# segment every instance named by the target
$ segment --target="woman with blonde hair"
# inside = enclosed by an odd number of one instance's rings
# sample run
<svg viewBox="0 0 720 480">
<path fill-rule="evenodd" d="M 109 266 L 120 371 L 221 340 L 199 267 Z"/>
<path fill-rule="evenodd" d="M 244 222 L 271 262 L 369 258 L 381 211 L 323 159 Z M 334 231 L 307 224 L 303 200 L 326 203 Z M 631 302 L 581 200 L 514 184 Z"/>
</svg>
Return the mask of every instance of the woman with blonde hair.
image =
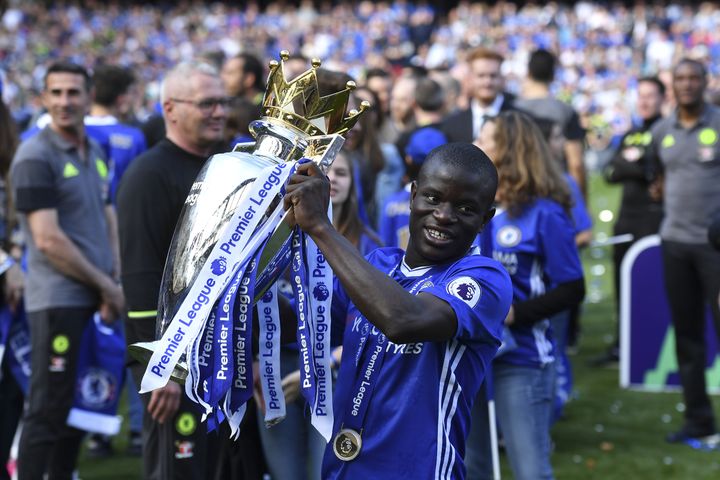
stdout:
<svg viewBox="0 0 720 480">
<path fill-rule="evenodd" d="M 554 346 L 549 317 L 580 302 L 584 296 L 584 283 L 581 265 L 574 239 L 574 226 L 570 216 L 572 203 L 569 189 L 538 127 L 528 115 L 509 110 L 485 122 L 476 143 L 491 159 L 498 170 L 499 182 L 496 198 L 498 212 L 485 232 L 483 244 L 496 260 L 502 262 L 512 278 L 514 294 L 513 304 L 505 321 L 506 328 L 503 346 L 493 362 L 493 380 L 498 419 L 515 479 L 545 479 L 553 477 L 550 456 L 551 443 L 549 434 L 554 392 Z"/>
</svg>

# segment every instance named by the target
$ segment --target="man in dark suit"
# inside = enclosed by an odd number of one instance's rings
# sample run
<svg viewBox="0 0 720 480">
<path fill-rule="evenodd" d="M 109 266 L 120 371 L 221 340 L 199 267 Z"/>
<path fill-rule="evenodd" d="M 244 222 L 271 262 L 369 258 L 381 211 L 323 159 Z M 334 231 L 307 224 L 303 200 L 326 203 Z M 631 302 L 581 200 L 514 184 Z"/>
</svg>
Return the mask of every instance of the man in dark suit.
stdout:
<svg viewBox="0 0 720 480">
<path fill-rule="evenodd" d="M 470 108 L 459 111 L 447 117 L 443 123 L 442 130 L 450 142 L 472 142 L 478 135 L 481 127 L 487 117 L 495 116 L 501 112 L 512 108 L 513 96 L 503 91 L 504 81 L 501 72 L 501 67 L 504 59 L 499 53 L 486 48 L 480 47 L 469 52 L 467 60 L 471 77 L 472 97 L 470 104 Z"/>
</svg>

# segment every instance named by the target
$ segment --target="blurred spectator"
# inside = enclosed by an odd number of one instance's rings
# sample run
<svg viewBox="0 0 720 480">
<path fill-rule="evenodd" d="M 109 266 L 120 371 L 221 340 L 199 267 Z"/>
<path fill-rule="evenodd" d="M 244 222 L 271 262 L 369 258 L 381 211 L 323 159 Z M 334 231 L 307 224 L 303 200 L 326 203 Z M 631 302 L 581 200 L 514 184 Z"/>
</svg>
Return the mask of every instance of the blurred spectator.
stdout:
<svg viewBox="0 0 720 480">
<path fill-rule="evenodd" d="M 502 111 L 512 108 L 514 96 L 503 91 L 504 83 L 501 68 L 504 60 L 502 56 L 495 51 L 484 48 L 478 48 L 471 51 L 467 56 L 471 86 L 471 93 L 470 108 L 459 111 L 447 117 L 443 123 L 443 131 L 450 142 L 473 142 L 479 135 L 481 127 L 488 118 L 496 116 Z"/>
<path fill-rule="evenodd" d="M 132 118 L 132 95 L 131 90 L 136 82 L 134 74 L 128 69 L 110 65 L 100 65 L 93 70 L 92 78 L 94 95 L 89 114 L 84 119 L 87 135 L 99 143 L 107 155 L 109 166 L 110 198 L 114 204 L 118 185 L 121 178 L 131 161 L 145 150 L 145 139 L 142 131 L 137 128 L 121 123 L 119 118 Z M 130 423 L 129 451 L 135 455 L 141 455 L 142 406 L 134 383 L 130 377 L 126 383 L 129 406 L 128 416 Z M 111 438 L 98 434 L 92 434 L 88 443 L 88 453 L 92 456 L 106 456 L 112 453 Z"/>
<path fill-rule="evenodd" d="M 246 98 L 238 98 L 230 103 L 225 131 L 225 137 L 231 150 L 237 143 L 250 142 L 255 140 L 250 131 L 249 127 L 251 122 L 261 117 L 261 108 L 250 100 Z"/>
<path fill-rule="evenodd" d="M 499 183 L 496 197 L 500 210 L 484 233 L 491 243 L 493 257 L 502 262 L 511 277 L 514 293 L 513 304 L 505 321 L 504 348 L 493 361 L 493 380 L 498 418 L 512 471 L 516 479 L 552 479 L 553 475 L 550 462 L 551 442 L 549 431 L 553 404 L 555 354 L 549 317 L 581 302 L 584 295 L 583 273 L 575 242 L 575 231 L 570 215 L 571 199 L 569 190 L 538 128 L 528 116 L 522 113 L 510 111 L 486 122 L 482 129 L 482 148 L 498 167 Z"/>
<path fill-rule="evenodd" d="M 393 142 L 397 141 L 399 136 L 404 132 L 410 131 L 415 125 L 415 121 L 413 113 L 414 101 L 414 92 L 417 80 L 414 76 L 402 76 L 396 80 L 392 89 L 390 99 L 390 119 L 392 123 L 392 128 L 395 132 Z"/>
<path fill-rule="evenodd" d="M 128 344 L 154 340 L 158 297 L 163 270 L 173 234 L 187 195 L 200 170 L 218 142 L 222 142 L 227 114 L 228 102 L 218 73 L 210 64 L 193 61 L 180 63 L 167 73 L 161 88 L 163 115 L 165 119 L 167 136 L 133 162 L 122 180 L 118 193 L 118 205 L 123 288 L 128 298 L 128 313 L 126 340 Z M 213 478 L 218 454 L 217 436 L 208 436 L 201 424 L 201 414 L 176 382 L 170 381 L 165 387 L 140 395 L 147 412 L 143 418 L 143 476 L 147 479 Z M 146 367 L 133 360 L 130 366 L 136 385 L 140 385 Z"/>
<path fill-rule="evenodd" d="M 19 265 L 22 251 L 17 238 L 13 238 L 15 217 L 10 186 L 8 180 L 10 164 L 18 144 L 18 135 L 16 126 L 4 102 L 0 98 L 0 270 L 0 285 L 2 289 L 0 300 L 0 308 L 16 313 L 20 305 L 23 289 L 23 280 Z M 22 415 L 24 396 L 22 387 L 14 374 L 10 358 L 13 353 L 12 341 L 17 341 L 15 329 L 8 325 L 0 325 L 0 346 L 3 350 L 0 354 L 0 362 L 2 366 L 0 373 L 0 480 L 10 480 L 10 475 L 6 467 L 18 424 Z"/>
<path fill-rule="evenodd" d="M 222 68 L 221 76 L 227 95 L 236 98 L 244 98 L 249 100 L 256 105 L 261 104 L 265 90 L 266 77 L 264 68 L 262 63 L 255 55 L 248 53 L 241 53 L 226 60 Z"/>
<path fill-rule="evenodd" d="M 444 116 L 445 96 L 443 89 L 437 82 L 427 77 L 420 77 L 415 82 L 414 101 L 412 105 L 412 115 L 415 120 L 415 128 L 400 135 L 396 143 L 398 150 L 407 156 L 406 148 L 410 137 L 419 129 L 424 129 L 431 128 L 439 131 L 441 128 L 441 122 Z"/>
<path fill-rule="evenodd" d="M 614 235 L 632 234 L 632 240 L 614 246 L 613 251 L 616 310 L 617 321 L 614 342 L 603 356 L 596 359 L 596 365 L 602 365 L 619 361 L 619 327 L 620 277 L 622 261 L 630 246 L 643 237 L 658 233 L 663 215 L 662 199 L 657 195 L 651 195 L 651 190 L 660 186 L 651 184 L 648 178 L 649 164 L 653 159 L 648 157 L 648 151 L 652 137 L 650 130 L 660 118 L 665 97 L 665 85 L 656 77 L 643 77 L 638 82 L 637 112 L 640 122 L 622 137 L 620 144 L 611 160 L 603 170 L 606 181 L 622 185 L 622 194 L 618 216 L 613 229 Z"/>
<path fill-rule="evenodd" d="M 377 68 L 367 70 L 365 77 L 365 87 L 374 93 L 378 99 L 378 103 L 372 105 L 377 110 L 378 134 L 381 141 L 387 143 L 394 143 L 396 139 L 397 133 L 392 123 L 387 121 L 390 117 L 390 99 L 393 82 L 392 78 L 389 73 L 385 70 Z"/>
<path fill-rule="evenodd" d="M 429 77 L 437 82 L 441 86 L 444 93 L 445 103 L 443 110 L 444 115 L 450 115 L 456 112 L 459 108 L 458 104 L 461 93 L 461 86 L 459 81 L 455 79 L 449 71 L 445 70 L 433 70 L 429 72 Z"/>
<path fill-rule="evenodd" d="M 71 63 L 54 63 L 45 74 L 44 104 L 51 118 L 50 125 L 20 145 L 13 161 L 12 176 L 14 196 L 28 250 L 26 305 L 31 334 L 32 364 L 29 397 L 20 444 L 18 470 L 20 478 L 42 479 L 46 472 L 50 478 L 71 478 L 76 464 L 83 432 L 67 426 L 66 422 L 74 397 L 79 347 L 85 327 L 98 309 L 104 322 L 115 322 L 124 310 L 124 296 L 116 281 L 120 272 L 115 213 L 108 197 L 106 165 L 102 149 L 86 135 L 83 120 L 91 99 L 90 77 L 83 67 Z"/>
<path fill-rule="evenodd" d="M 670 442 L 688 442 L 714 435 L 717 431 L 712 404 L 707 393 L 705 375 L 706 353 L 705 324 L 706 301 L 710 306 L 716 335 L 720 336 L 720 310 L 717 300 L 720 289 L 720 253 L 708 244 L 708 231 L 711 219 L 720 209 L 720 133 L 720 110 L 705 101 L 704 95 L 708 85 L 707 71 L 703 63 L 684 58 L 674 66 L 672 87 L 677 104 L 676 112 L 652 125 L 650 153 L 657 162 L 658 176 L 663 179 L 664 216 L 660 230 L 666 292 L 675 334 L 678 369 L 686 407 L 684 423 L 680 429 L 665 438 Z"/>
<path fill-rule="evenodd" d="M 376 176 L 375 184 L 374 207 L 379 217 L 372 219 L 378 222 L 381 211 L 381 207 L 384 203 L 387 197 L 398 191 L 402 186 L 402 178 L 405 172 L 405 168 L 400 154 L 395 144 L 382 141 L 379 134 L 378 139 L 383 156 L 384 164 Z M 371 118 L 365 122 L 375 125 L 380 125 L 382 122 L 378 119 L 383 117 L 378 108 L 380 101 L 372 91 L 366 87 L 360 87 L 354 90 L 353 95 L 359 102 L 366 101 L 370 104 L 369 110 L 363 114 Z"/>
<path fill-rule="evenodd" d="M 135 76 L 129 69 L 110 65 L 100 65 L 94 69 L 92 77 L 93 83 L 94 95 L 89 115 L 85 117 L 85 124 L 88 135 L 97 141 L 105 151 L 109 160 L 110 186 L 110 193 L 111 199 L 114 203 L 119 182 L 130 163 L 146 149 L 145 138 L 140 129 L 121 123 L 121 118 L 132 117 L 131 91 L 135 82 Z"/>
<path fill-rule="evenodd" d="M 539 118 L 548 119 L 561 126 L 564 141 L 562 155 L 564 170 L 568 171 L 579 187 L 585 199 L 587 196 L 587 184 L 585 168 L 583 157 L 585 132 L 581 126 L 578 115 L 570 105 L 553 97 L 550 92 L 550 87 L 554 80 L 556 68 L 556 57 L 546 49 L 539 49 L 532 52 L 528 64 L 528 75 L 519 98 L 514 103 L 515 107 Z"/>
</svg>

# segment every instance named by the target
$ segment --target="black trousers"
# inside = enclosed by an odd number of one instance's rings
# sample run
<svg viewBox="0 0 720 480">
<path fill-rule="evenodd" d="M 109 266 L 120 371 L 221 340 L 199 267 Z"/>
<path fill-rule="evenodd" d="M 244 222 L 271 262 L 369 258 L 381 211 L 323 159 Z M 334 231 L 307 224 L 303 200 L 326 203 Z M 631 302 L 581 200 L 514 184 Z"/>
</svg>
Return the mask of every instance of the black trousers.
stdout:
<svg viewBox="0 0 720 480">
<path fill-rule="evenodd" d="M 92 307 L 51 309 L 27 314 L 31 338 L 31 372 L 28 403 L 19 447 L 18 472 L 20 480 L 41 480 L 47 471 L 49 480 L 71 479 L 75 468 L 84 431 L 66 426 L 67 416 L 73 404 L 79 348 L 84 330 L 96 309 Z"/>
<path fill-rule="evenodd" d="M 217 452 L 219 447 L 219 432 L 207 433 L 207 423 L 201 423 L 201 413 L 198 406 L 190 401 L 182 391 L 180 406 L 174 417 L 163 424 L 157 423 L 146 411 L 151 397 L 150 393 L 140 395 L 145 411 L 143 418 L 143 478 L 147 480 L 159 480 L 210 479 L 214 477 Z M 130 367 L 136 385 L 140 385 L 146 367 L 134 362 Z"/>
<path fill-rule="evenodd" d="M 706 355 L 705 330 L 705 315 L 707 303 L 711 307 L 715 332 L 720 338 L 720 310 L 718 306 L 718 294 L 720 290 L 720 252 L 715 251 L 707 244 L 690 244 L 667 241 L 662 242 L 662 251 L 666 292 L 676 337 L 676 352 L 686 408 L 685 415 L 685 429 L 689 435 L 698 437 L 715 433 L 715 425 L 712 405 L 706 391 L 705 373 Z"/>
</svg>

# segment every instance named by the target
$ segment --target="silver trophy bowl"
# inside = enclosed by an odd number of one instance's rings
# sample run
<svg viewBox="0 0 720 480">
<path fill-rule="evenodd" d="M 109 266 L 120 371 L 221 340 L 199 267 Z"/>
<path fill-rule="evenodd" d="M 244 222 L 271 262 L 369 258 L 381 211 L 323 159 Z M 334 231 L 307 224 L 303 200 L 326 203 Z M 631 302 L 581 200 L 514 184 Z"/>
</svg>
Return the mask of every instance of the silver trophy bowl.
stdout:
<svg viewBox="0 0 720 480">
<path fill-rule="evenodd" d="M 212 156 L 204 165 L 189 193 L 174 232 L 161 281 L 156 324 L 156 339 L 161 337 L 179 308 L 225 227 L 234 215 L 236 207 L 248 194 L 251 185 L 260 171 L 269 166 L 308 157 L 326 172 L 345 140 L 339 135 L 309 137 L 302 132 L 269 119 L 253 121 L 251 127 L 257 142 L 238 144 L 233 151 Z M 261 257 L 256 278 L 255 297 L 256 302 L 285 270 L 290 260 L 290 235 L 293 227 L 287 213 L 269 239 Z M 158 341 L 132 344 L 127 348 L 133 357 L 144 364 L 148 363 Z M 172 379 L 181 384 L 187 376 L 187 367 L 184 356 L 173 370 Z M 281 199 L 278 195 L 256 229 L 260 229 Z"/>
</svg>

